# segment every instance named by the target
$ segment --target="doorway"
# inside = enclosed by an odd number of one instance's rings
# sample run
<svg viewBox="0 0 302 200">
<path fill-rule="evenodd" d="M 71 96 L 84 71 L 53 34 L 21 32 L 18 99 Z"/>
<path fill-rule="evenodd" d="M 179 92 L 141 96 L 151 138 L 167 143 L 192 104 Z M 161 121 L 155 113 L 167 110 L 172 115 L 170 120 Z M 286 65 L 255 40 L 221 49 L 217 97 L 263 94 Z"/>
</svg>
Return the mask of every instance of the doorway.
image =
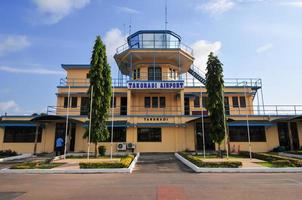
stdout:
<svg viewBox="0 0 302 200">
<path fill-rule="evenodd" d="M 208 123 L 204 123 L 204 130 L 205 146 L 205 150 L 208 151 L 215 151 L 215 144 L 212 140 L 210 136 L 210 124 Z M 203 149 L 203 140 L 202 127 L 202 123 L 198 122 L 196 124 L 196 137 L 197 143 L 196 147 L 198 151 L 202 151 Z"/>
<path fill-rule="evenodd" d="M 70 139 L 69 149 L 68 147 L 66 148 L 70 151 L 74 151 L 75 150 L 75 146 L 76 128 L 76 124 L 74 123 L 70 123 L 67 132 L 67 138 L 71 138 Z M 57 123 L 56 126 L 55 136 L 54 145 L 54 151 L 56 150 L 55 147 L 56 143 L 56 139 L 60 137 L 63 139 L 65 145 L 66 124 L 67 123 Z"/>
<path fill-rule="evenodd" d="M 127 115 L 127 97 L 121 97 L 120 113 L 120 115 Z"/>
<path fill-rule="evenodd" d="M 186 115 L 190 115 L 190 98 L 188 97 L 184 97 L 184 114 Z"/>
</svg>

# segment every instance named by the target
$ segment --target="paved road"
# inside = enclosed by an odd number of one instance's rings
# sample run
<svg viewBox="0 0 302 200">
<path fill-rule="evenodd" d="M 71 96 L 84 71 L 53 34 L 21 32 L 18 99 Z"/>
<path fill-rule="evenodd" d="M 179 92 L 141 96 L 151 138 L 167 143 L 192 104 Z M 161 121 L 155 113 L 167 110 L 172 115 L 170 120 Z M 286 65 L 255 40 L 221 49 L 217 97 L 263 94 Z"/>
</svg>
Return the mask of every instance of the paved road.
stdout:
<svg viewBox="0 0 302 200">
<path fill-rule="evenodd" d="M 229 200 L 252 200 L 256 199 L 267 200 L 302 199 L 302 173 L 284 174 L 199 174 L 187 172 L 187 168 L 174 160 L 170 155 L 149 155 L 147 154 L 142 156 L 134 174 L 77 174 L 72 175 L 46 174 L 41 175 L 35 174 L 0 174 L 0 200 L 16 199 L 21 200 L 34 199 L 53 200 L 68 199 L 72 200 L 85 199 L 97 199 L 112 200 L 116 199 L 139 200 L 163 200 L 176 199 L 180 200 L 189 199 L 198 200 L 202 199 Z"/>
</svg>

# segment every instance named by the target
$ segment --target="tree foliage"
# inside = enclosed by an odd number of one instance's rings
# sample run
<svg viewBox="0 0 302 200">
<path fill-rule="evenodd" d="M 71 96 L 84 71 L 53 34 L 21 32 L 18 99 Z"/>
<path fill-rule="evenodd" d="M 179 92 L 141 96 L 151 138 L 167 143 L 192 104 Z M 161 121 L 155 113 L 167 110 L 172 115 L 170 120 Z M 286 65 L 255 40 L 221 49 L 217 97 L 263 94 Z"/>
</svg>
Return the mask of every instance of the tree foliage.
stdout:
<svg viewBox="0 0 302 200">
<path fill-rule="evenodd" d="M 207 68 L 206 78 L 207 82 L 206 83 L 206 87 L 208 95 L 208 99 L 207 108 L 210 114 L 211 126 L 211 130 L 210 135 L 213 142 L 217 143 L 219 147 L 220 152 L 220 146 L 225 136 L 225 126 L 224 103 L 224 92 L 223 67 L 222 69 L 223 64 L 220 61 L 217 56 L 216 56 L 211 52 L 208 57 Z"/>
<path fill-rule="evenodd" d="M 88 91 L 89 101 L 89 107 L 88 109 L 90 113 L 91 90 L 93 90 L 92 100 L 91 121 L 91 135 L 90 139 L 95 145 L 95 154 L 97 157 L 98 150 L 97 146 L 99 142 L 104 141 L 109 138 L 109 133 L 107 127 L 106 122 L 109 116 L 110 103 L 112 94 L 111 71 L 110 67 L 107 61 L 106 48 L 101 39 L 100 36 L 97 36 L 93 49 L 90 65 L 90 70 L 88 74 L 88 78 L 90 79 L 90 86 Z M 84 135 L 86 139 L 88 136 L 88 129 Z"/>
</svg>

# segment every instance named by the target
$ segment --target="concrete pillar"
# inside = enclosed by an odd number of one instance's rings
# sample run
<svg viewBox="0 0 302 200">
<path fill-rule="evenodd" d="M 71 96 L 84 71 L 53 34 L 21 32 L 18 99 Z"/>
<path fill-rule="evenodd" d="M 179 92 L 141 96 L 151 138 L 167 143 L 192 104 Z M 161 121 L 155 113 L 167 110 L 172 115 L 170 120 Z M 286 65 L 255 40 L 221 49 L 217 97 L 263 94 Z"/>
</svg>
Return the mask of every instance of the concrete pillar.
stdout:
<svg viewBox="0 0 302 200">
<path fill-rule="evenodd" d="M 132 109 L 131 108 L 131 90 L 128 90 L 127 93 L 127 115 L 131 114 Z"/>
<path fill-rule="evenodd" d="M 289 120 L 288 122 L 288 133 L 290 145 L 290 150 L 294 150 L 293 142 L 293 138 L 291 128 L 291 124 Z"/>
<path fill-rule="evenodd" d="M 184 115 L 184 90 L 181 90 L 180 93 L 180 103 L 181 105 L 180 104 L 181 111 L 181 115 Z"/>
</svg>

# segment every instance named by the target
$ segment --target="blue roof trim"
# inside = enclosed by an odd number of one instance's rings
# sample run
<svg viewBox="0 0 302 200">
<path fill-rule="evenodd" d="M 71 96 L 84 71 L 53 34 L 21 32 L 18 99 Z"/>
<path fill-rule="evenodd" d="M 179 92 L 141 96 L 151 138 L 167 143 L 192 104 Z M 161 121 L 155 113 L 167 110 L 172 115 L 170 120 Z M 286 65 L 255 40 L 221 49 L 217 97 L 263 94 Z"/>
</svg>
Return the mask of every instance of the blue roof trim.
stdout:
<svg viewBox="0 0 302 200">
<path fill-rule="evenodd" d="M 90 68 L 90 64 L 61 64 L 62 68 L 66 70 L 69 69 L 88 69 Z"/>
<path fill-rule="evenodd" d="M 179 126 L 184 127 L 187 125 L 185 124 L 166 123 L 138 123 L 136 124 L 132 124 L 129 126 L 134 127 L 177 127 Z"/>
<path fill-rule="evenodd" d="M 269 127 L 274 125 L 275 124 L 266 121 L 260 122 L 262 121 L 249 121 L 249 126 L 264 126 Z M 234 127 L 243 126 L 247 126 L 247 122 L 245 121 L 238 121 L 236 122 L 237 121 L 228 123 L 228 126 Z"/>
<path fill-rule="evenodd" d="M 169 30 L 142 30 L 138 31 L 134 33 L 127 37 L 127 41 L 129 44 L 129 40 L 134 37 L 140 34 L 149 33 L 164 33 L 169 34 L 174 36 L 181 41 L 181 36 L 180 36 L 174 32 Z"/>
</svg>

